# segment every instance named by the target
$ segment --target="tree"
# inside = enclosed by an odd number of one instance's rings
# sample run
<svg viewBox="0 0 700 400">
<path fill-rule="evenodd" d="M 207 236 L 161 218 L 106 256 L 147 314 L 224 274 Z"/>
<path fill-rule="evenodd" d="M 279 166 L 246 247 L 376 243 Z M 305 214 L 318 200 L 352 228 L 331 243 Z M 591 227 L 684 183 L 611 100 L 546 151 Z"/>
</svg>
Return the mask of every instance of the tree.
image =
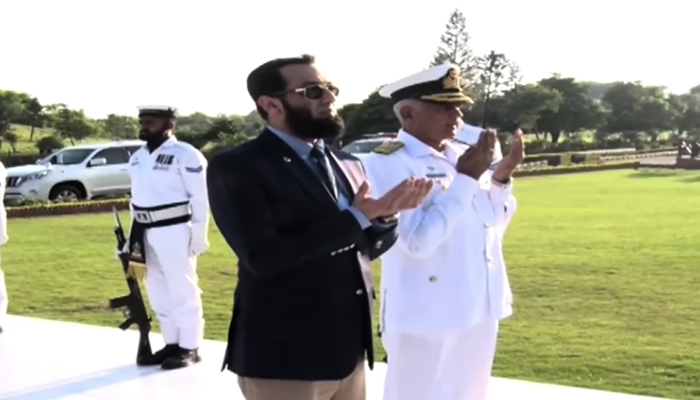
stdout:
<svg viewBox="0 0 700 400">
<path fill-rule="evenodd" d="M 620 132 L 628 136 L 635 136 L 640 132 L 645 132 L 651 135 L 653 141 L 659 132 L 671 128 L 675 119 L 674 108 L 664 92 L 664 88 L 651 86 L 647 87 L 638 82 L 627 82 L 614 85 L 603 95 L 603 101 L 610 110 L 610 114 L 603 129 L 610 133 Z"/>
<path fill-rule="evenodd" d="M 474 54 L 470 46 L 470 36 L 467 31 L 466 24 L 466 19 L 463 13 L 456 8 L 451 14 L 447 24 L 445 26 L 445 31 L 441 36 L 437 51 L 430 65 L 434 66 L 446 63 L 451 63 L 457 65 L 460 69 L 462 73 L 464 88 L 467 92 L 472 92 L 472 88 L 476 83 L 477 71 Z"/>
<path fill-rule="evenodd" d="M 65 139 L 70 139 L 71 145 L 75 145 L 76 140 L 82 140 L 96 134 L 97 130 L 95 124 L 86 117 L 83 110 L 73 110 L 66 108 L 62 108 L 57 111 L 56 119 L 54 122 L 54 127 L 58 135 Z"/>
<path fill-rule="evenodd" d="M 247 135 L 241 132 L 233 134 L 224 134 L 220 135 L 220 140 L 215 143 L 208 151 L 208 155 L 214 155 L 220 152 L 239 145 L 246 142 L 250 139 Z"/>
<path fill-rule="evenodd" d="M 56 150 L 63 148 L 64 144 L 62 138 L 55 135 L 46 136 L 38 140 L 35 145 L 39 151 L 40 155 L 43 156 L 47 155 Z"/>
<path fill-rule="evenodd" d="M 35 127 L 42 127 L 44 123 L 44 108 L 36 97 L 31 97 L 24 105 L 24 112 L 27 118 L 30 122 L 31 129 L 29 141 L 34 141 Z"/>
<path fill-rule="evenodd" d="M 669 101 L 674 109 L 674 119 L 673 124 L 679 135 L 683 135 L 687 133 L 695 133 L 693 136 L 700 134 L 700 87 L 692 88 L 688 93 L 681 95 L 675 95 L 669 96 Z"/>
<path fill-rule="evenodd" d="M 370 96 L 361 103 L 356 105 L 347 105 L 338 111 L 342 115 L 347 113 L 343 109 L 350 107 L 350 114 L 352 117 L 345 121 L 346 125 L 345 134 L 342 140 L 345 143 L 349 143 L 359 138 L 364 134 L 383 132 L 396 132 L 400 129 L 400 125 L 393 111 L 393 106 L 390 100 L 379 95 L 378 91 L 374 91 Z"/>
<path fill-rule="evenodd" d="M 9 130 L 11 131 L 4 133 L 3 138 L 10 144 L 12 152 L 15 153 L 17 152 L 16 146 L 19 139 L 18 135 L 11 129 Z"/>
<path fill-rule="evenodd" d="M 138 137 L 139 127 L 138 121 L 135 117 L 109 114 L 106 119 L 99 121 L 103 126 L 104 132 L 109 138 L 116 139 L 134 139 Z"/>
<path fill-rule="evenodd" d="M 488 123 L 489 119 L 489 104 L 492 97 L 497 96 L 502 92 L 505 87 L 506 78 L 509 65 L 508 59 L 503 54 L 492 51 L 485 56 L 478 58 L 477 63 L 477 68 L 479 72 L 480 84 L 480 90 L 483 100 L 483 120 Z"/>
<path fill-rule="evenodd" d="M 558 113 L 564 99 L 561 93 L 545 86 L 530 84 L 528 85 L 520 86 L 505 93 L 505 108 L 503 118 L 502 127 L 508 130 L 514 130 L 520 127 L 523 131 L 536 133 L 539 131 L 538 122 L 544 113 Z"/>
<path fill-rule="evenodd" d="M 2 147 L 2 142 L 4 138 L 8 135 L 13 133 L 12 130 L 13 130 L 12 125 L 11 125 L 9 120 L 3 110 L 0 110 L 0 150 Z"/>
<path fill-rule="evenodd" d="M 24 124 L 29 126 L 30 122 L 27 118 L 25 111 L 25 105 L 30 101 L 30 97 L 28 94 L 5 90 L 0 90 L 0 112 L 11 124 Z"/>
<path fill-rule="evenodd" d="M 265 127 L 265 123 L 256 110 L 252 111 L 244 117 L 245 126 L 244 131 L 249 137 L 253 137 L 258 135 L 262 130 Z"/>
<path fill-rule="evenodd" d="M 563 78 L 558 75 L 539 81 L 539 85 L 556 91 L 562 95 L 562 101 L 557 110 L 544 110 L 539 121 L 539 128 L 551 135 L 552 143 L 558 143 L 562 131 L 570 134 L 590 129 L 596 129 L 603 124 L 605 117 L 605 112 L 598 102 L 592 99 L 588 93 L 589 87 L 577 81 L 573 78 Z"/>
</svg>

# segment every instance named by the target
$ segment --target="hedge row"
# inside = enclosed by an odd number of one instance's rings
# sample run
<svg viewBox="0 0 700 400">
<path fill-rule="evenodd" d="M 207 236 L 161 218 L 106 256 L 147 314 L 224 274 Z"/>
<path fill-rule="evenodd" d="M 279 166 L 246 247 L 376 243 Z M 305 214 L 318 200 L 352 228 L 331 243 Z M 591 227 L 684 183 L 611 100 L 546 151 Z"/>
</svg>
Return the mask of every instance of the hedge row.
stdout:
<svg viewBox="0 0 700 400">
<path fill-rule="evenodd" d="M 627 169 L 637 168 L 641 165 L 639 161 L 628 161 L 626 162 L 618 162 L 598 164 L 593 164 L 569 165 L 557 167 L 545 167 L 519 170 L 514 172 L 513 176 L 517 177 L 555 175 L 572 173 L 591 172 L 610 170 Z"/>
<path fill-rule="evenodd" d="M 638 154 L 616 155 L 604 156 L 603 159 L 607 161 L 629 159 L 651 158 L 654 157 L 676 157 L 678 152 L 676 151 L 662 151 L 664 152 L 644 153 Z"/>
<path fill-rule="evenodd" d="M 623 156 L 637 156 L 635 157 L 650 156 L 678 151 L 673 147 L 660 148 L 621 152 L 614 150 L 596 152 L 596 153 L 575 152 L 559 153 L 534 154 L 525 156 L 524 163 L 547 162 L 548 165 L 555 166 L 564 164 L 563 160 L 569 159 L 573 163 L 578 163 L 589 162 L 594 159 Z"/>
<path fill-rule="evenodd" d="M 31 205 L 15 207 L 7 207 L 7 214 L 8 218 L 22 218 L 52 216 L 58 216 L 76 214 L 83 214 L 107 212 L 111 212 L 115 206 L 118 210 L 129 210 L 129 199 L 117 199 L 115 200 L 91 201 L 54 203 L 35 205 Z"/>
</svg>

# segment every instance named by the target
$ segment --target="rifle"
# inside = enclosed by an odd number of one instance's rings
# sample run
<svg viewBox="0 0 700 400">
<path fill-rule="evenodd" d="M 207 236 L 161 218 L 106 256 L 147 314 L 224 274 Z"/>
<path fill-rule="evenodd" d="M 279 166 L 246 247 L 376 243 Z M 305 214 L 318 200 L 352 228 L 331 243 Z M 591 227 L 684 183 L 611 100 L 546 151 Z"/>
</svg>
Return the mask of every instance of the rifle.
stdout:
<svg viewBox="0 0 700 400">
<path fill-rule="evenodd" d="M 124 309 L 124 313 L 126 320 L 118 327 L 122 330 L 127 330 L 134 324 L 138 325 L 139 335 L 139 340 L 137 352 L 137 363 L 146 358 L 152 356 L 152 351 L 149 336 L 151 328 L 151 318 L 148 314 L 133 268 L 130 264 L 130 254 L 123 251 L 127 242 L 117 209 L 113 207 L 115 222 L 114 232 L 116 237 L 119 255 L 129 290 L 129 294 L 122 297 L 109 299 L 109 308 L 113 310 L 116 309 Z"/>
</svg>

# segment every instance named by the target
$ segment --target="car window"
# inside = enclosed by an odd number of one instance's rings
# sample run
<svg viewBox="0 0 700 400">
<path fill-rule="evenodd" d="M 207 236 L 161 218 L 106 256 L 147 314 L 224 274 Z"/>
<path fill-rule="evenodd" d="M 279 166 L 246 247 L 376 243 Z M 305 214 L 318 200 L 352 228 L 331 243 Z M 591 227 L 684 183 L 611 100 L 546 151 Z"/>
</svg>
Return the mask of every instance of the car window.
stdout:
<svg viewBox="0 0 700 400">
<path fill-rule="evenodd" d="M 354 154 L 359 153 L 369 153 L 375 148 L 382 144 L 385 140 L 363 140 L 361 141 L 357 141 L 349 144 L 342 149 L 343 151 Z"/>
<path fill-rule="evenodd" d="M 100 158 L 106 158 L 106 165 L 122 164 L 128 162 L 129 156 L 125 148 L 121 147 L 113 147 L 104 149 L 95 154 L 93 159 Z"/>
<path fill-rule="evenodd" d="M 67 148 L 69 149 L 64 149 L 44 159 L 37 162 L 39 164 L 43 163 L 48 162 L 55 165 L 73 165 L 82 163 L 95 149 L 93 148 L 89 148 L 73 149 Z"/>
<path fill-rule="evenodd" d="M 128 145 L 127 150 L 128 152 L 130 157 L 132 155 L 142 147 L 141 145 L 136 145 L 138 146 L 129 146 Z"/>
</svg>

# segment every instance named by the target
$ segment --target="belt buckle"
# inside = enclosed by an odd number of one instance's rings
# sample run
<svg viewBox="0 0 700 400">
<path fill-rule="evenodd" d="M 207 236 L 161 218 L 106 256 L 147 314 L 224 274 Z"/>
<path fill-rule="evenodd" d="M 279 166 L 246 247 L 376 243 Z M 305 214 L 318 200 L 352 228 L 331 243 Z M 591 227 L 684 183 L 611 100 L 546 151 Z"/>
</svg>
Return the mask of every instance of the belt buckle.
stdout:
<svg viewBox="0 0 700 400">
<path fill-rule="evenodd" d="M 152 219 L 150 213 L 147 211 L 136 211 L 135 214 L 135 218 L 137 222 L 144 223 L 151 223 Z"/>
</svg>

